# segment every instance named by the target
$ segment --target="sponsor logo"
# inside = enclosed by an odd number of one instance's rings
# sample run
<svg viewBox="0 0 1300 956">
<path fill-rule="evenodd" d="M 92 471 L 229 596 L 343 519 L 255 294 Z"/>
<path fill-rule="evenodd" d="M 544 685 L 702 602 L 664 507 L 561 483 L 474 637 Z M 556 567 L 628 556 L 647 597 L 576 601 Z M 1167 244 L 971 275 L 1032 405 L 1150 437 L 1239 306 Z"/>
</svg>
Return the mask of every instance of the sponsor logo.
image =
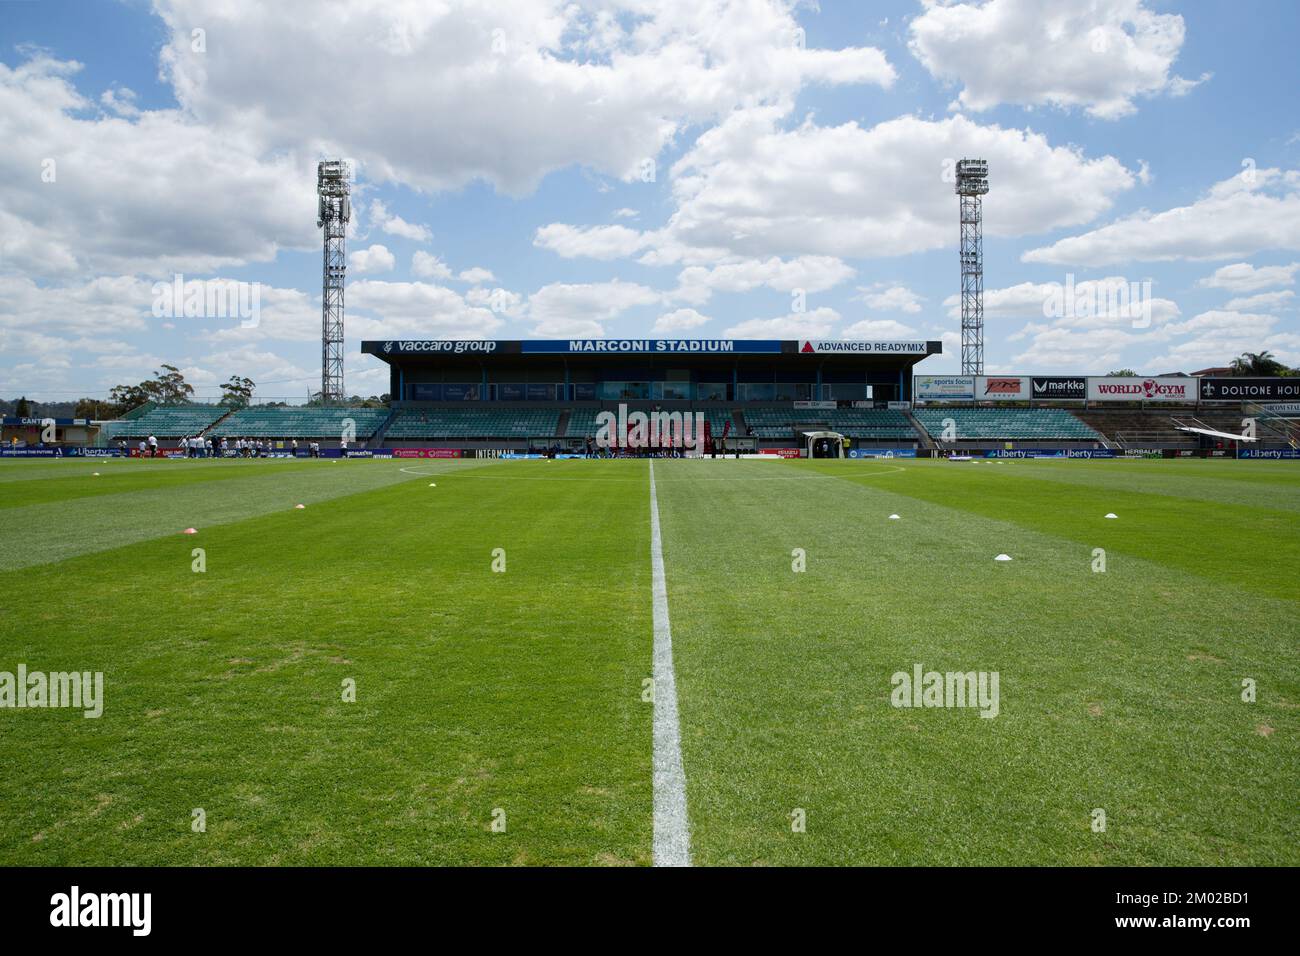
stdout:
<svg viewBox="0 0 1300 956">
<path fill-rule="evenodd" d="M 461 458 L 462 454 L 460 449 L 434 448 L 397 448 L 392 450 L 392 457 L 399 458 Z"/>
<path fill-rule="evenodd" d="M 1087 390 L 1087 384 L 1085 379 L 1081 377 L 1075 378 L 1032 378 L 1032 395 L 1037 398 L 1060 399 L 1085 399 Z"/>
<path fill-rule="evenodd" d="M 1293 399 L 1300 398 L 1300 379 L 1277 378 L 1273 379 L 1247 378 L 1240 379 L 1226 378 L 1202 378 L 1201 383 L 1201 398 L 1216 400 L 1262 400 Z"/>
<path fill-rule="evenodd" d="M 884 341 L 801 340 L 800 354 L 818 353 L 919 354 L 926 354 L 926 342 Z"/>
<path fill-rule="evenodd" d="M 1022 380 L 1018 377 L 995 378 L 991 377 L 985 379 L 984 395 L 1007 395 L 1018 396 L 1022 390 Z"/>
<path fill-rule="evenodd" d="M 394 344 L 398 352 L 447 352 L 458 354 L 469 352 L 478 352 L 490 354 L 496 351 L 498 345 L 497 341 L 483 340 L 427 340 L 423 341 L 401 341 L 394 343 L 385 343 L 385 352 L 391 351 L 387 345 Z"/>
<path fill-rule="evenodd" d="M 1198 380 L 1175 378 L 1098 378 L 1089 380 L 1089 397 L 1101 400 L 1159 401 L 1196 401 L 1199 395 Z"/>
<path fill-rule="evenodd" d="M 735 342 L 730 340 L 569 340 L 569 352 L 710 352 L 730 352 L 735 350 Z"/>
</svg>

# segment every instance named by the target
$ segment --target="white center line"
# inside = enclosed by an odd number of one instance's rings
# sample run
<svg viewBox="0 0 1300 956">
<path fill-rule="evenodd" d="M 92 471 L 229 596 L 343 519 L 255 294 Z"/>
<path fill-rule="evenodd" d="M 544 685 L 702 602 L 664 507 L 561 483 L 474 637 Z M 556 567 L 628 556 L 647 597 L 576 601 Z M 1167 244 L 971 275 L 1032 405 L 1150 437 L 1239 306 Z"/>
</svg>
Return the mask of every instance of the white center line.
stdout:
<svg viewBox="0 0 1300 956">
<path fill-rule="evenodd" d="M 679 720 L 660 525 L 653 462 L 650 462 L 650 501 L 654 639 L 653 648 L 654 713 L 653 718 L 653 861 L 655 866 L 691 866 L 690 833 L 683 766 L 681 754 Z"/>
</svg>

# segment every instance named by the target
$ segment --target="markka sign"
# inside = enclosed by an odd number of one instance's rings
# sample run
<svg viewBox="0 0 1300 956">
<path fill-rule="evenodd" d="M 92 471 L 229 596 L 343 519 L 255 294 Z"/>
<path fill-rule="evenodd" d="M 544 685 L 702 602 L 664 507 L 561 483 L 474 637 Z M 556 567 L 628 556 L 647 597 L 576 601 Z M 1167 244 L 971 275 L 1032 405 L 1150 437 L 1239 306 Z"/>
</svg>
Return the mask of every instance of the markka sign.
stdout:
<svg viewBox="0 0 1300 956">
<path fill-rule="evenodd" d="M 1194 378 L 1172 377 L 1088 377 L 1087 399 L 1091 401 L 1125 401 L 1162 402 L 1196 404 L 1199 398 L 1199 380 Z"/>
</svg>

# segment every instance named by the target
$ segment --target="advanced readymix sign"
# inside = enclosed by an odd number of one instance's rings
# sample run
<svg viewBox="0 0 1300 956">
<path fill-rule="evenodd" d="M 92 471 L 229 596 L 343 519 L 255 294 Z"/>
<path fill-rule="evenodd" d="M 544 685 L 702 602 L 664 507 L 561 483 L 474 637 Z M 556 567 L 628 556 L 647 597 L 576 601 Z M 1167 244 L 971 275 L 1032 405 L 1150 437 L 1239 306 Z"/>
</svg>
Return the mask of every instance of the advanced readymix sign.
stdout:
<svg viewBox="0 0 1300 956">
<path fill-rule="evenodd" d="M 928 355 L 927 343 L 923 341 L 864 341 L 820 340 L 799 340 L 799 350 L 800 354 L 861 354 L 884 355 L 904 354 L 913 355 Z"/>
</svg>

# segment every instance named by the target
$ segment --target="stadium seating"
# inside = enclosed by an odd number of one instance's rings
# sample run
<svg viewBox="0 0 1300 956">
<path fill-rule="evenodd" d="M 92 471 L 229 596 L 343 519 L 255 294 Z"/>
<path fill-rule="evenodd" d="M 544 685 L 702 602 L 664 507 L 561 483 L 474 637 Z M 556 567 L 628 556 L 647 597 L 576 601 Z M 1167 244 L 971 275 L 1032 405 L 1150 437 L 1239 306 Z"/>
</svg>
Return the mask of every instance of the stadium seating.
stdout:
<svg viewBox="0 0 1300 956">
<path fill-rule="evenodd" d="M 556 437 L 562 409 L 553 407 L 476 406 L 461 408 L 406 408 L 398 410 L 385 435 L 386 440 L 435 439 L 538 438 Z M 570 435 L 576 434 L 570 424 Z"/>
<path fill-rule="evenodd" d="M 762 406 L 744 409 L 744 416 L 757 437 L 767 439 L 790 439 L 795 431 L 823 428 L 839 432 L 853 439 L 867 439 L 909 441 L 917 439 L 915 430 L 903 412 L 897 410 L 856 408 L 814 409 L 795 408 L 786 406 Z"/>
<path fill-rule="evenodd" d="M 943 408 L 918 410 L 914 414 L 923 427 L 935 438 L 941 441 L 946 419 L 952 419 L 956 427 L 957 440 L 1065 440 L 1102 441 L 1102 436 L 1067 410 L 1058 408 Z"/>
<path fill-rule="evenodd" d="M 339 439 L 343 431 L 345 421 L 351 419 L 355 424 L 355 434 L 357 441 L 372 437 L 389 415 L 388 408 L 278 406 L 254 406 L 237 410 L 211 430 L 213 437 L 241 438 L 310 438 Z"/>
<path fill-rule="evenodd" d="M 595 437 L 597 430 L 596 417 L 601 410 L 593 407 L 579 407 L 571 410 L 566 432 L 566 437 L 584 439 L 588 436 Z"/>
<path fill-rule="evenodd" d="M 140 416 L 130 420 L 104 422 L 99 435 L 106 440 L 114 440 L 126 438 L 142 438 L 152 435 L 159 438 L 177 438 L 194 436 L 210 426 L 229 411 L 227 407 L 211 405 L 184 405 L 180 406 L 156 406 Z"/>
</svg>

